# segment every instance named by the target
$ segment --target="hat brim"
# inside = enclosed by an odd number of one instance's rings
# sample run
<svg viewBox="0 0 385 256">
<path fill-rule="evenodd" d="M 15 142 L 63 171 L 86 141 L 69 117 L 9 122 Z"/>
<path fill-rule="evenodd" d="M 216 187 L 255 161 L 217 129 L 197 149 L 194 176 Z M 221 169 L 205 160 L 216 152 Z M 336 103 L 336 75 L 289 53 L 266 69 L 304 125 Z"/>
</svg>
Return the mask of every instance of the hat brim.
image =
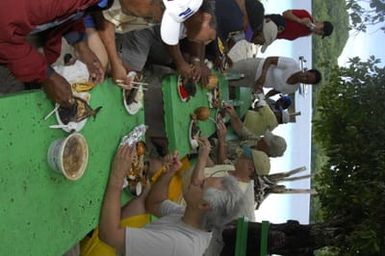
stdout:
<svg viewBox="0 0 385 256">
<path fill-rule="evenodd" d="M 265 42 L 262 47 L 261 50 L 262 53 L 264 53 L 269 45 L 276 39 L 278 33 L 278 29 L 274 22 L 270 20 L 268 22 L 265 18 L 263 29 L 263 32 L 265 40 Z"/>
<path fill-rule="evenodd" d="M 181 26 L 181 23 L 178 22 L 168 13 L 167 8 L 164 12 L 161 23 L 160 28 L 160 32 L 162 41 L 168 45 L 177 45 L 179 42 L 179 38 Z"/>
</svg>

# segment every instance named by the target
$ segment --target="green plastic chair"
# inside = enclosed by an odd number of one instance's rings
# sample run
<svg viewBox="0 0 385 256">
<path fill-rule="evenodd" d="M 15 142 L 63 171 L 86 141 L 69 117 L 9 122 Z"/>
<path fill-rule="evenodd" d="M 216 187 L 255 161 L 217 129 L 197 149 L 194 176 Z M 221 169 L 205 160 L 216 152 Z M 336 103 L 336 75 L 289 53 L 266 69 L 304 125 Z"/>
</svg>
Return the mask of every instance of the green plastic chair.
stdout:
<svg viewBox="0 0 385 256">
<path fill-rule="evenodd" d="M 248 229 L 248 222 L 246 218 L 242 217 L 237 220 L 236 242 L 235 249 L 235 256 L 246 256 L 247 249 Z M 267 221 L 262 221 L 261 233 L 260 244 L 260 249 L 259 256 L 267 256 L 268 238 L 268 234 L 270 223 Z"/>
</svg>

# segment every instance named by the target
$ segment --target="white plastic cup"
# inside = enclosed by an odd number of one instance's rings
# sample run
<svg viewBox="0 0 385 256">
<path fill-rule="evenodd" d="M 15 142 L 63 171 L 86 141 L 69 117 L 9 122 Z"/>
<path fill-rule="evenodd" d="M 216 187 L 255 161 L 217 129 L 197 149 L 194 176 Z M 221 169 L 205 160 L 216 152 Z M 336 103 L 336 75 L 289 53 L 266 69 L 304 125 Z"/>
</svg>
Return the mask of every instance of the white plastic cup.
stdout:
<svg viewBox="0 0 385 256">
<path fill-rule="evenodd" d="M 86 140 L 82 134 L 78 133 L 74 133 L 63 139 L 58 139 L 51 143 L 48 152 L 47 156 L 49 165 L 55 172 L 60 173 L 70 180 L 76 180 L 80 178 L 84 174 L 88 161 L 88 146 Z M 76 152 L 74 157 L 79 163 L 73 168 L 75 166 L 70 166 L 66 163 L 64 158 L 66 146 L 69 146 L 69 142 L 75 143 L 75 151 L 69 152 L 72 153 Z"/>
</svg>

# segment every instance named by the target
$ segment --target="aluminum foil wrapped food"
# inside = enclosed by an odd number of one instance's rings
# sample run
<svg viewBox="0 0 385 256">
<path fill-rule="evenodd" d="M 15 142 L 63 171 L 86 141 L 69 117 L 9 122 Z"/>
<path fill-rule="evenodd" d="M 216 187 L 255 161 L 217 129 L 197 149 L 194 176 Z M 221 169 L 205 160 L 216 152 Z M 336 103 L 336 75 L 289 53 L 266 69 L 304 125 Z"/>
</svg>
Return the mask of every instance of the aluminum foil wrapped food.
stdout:
<svg viewBox="0 0 385 256">
<path fill-rule="evenodd" d="M 136 127 L 127 135 L 122 138 L 120 145 L 122 145 L 127 144 L 131 146 L 136 144 L 137 142 L 141 140 L 142 136 L 143 138 L 148 128 L 146 125 L 143 124 Z"/>
</svg>

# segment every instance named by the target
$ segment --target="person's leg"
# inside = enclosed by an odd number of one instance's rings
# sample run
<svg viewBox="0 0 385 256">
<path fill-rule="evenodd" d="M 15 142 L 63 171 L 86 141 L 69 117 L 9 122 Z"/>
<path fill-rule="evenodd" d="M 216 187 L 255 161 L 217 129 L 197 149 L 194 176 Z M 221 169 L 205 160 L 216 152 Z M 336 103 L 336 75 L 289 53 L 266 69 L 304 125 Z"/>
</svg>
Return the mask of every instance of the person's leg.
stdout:
<svg viewBox="0 0 385 256">
<path fill-rule="evenodd" d="M 136 30 L 123 34 L 116 34 L 116 43 L 118 52 L 124 63 L 127 68 L 136 71 L 141 71 L 145 65 L 149 55 L 150 50 L 153 44 L 157 41 L 155 32 L 154 27 L 151 27 L 140 30 Z"/>
<path fill-rule="evenodd" d="M 243 74 L 244 78 L 240 80 L 234 81 L 230 81 L 230 86 L 251 87 L 253 86 L 256 80 L 256 78 L 260 65 L 263 65 L 263 61 L 261 61 L 265 59 L 257 58 L 248 58 L 234 63 L 234 64 L 229 71 L 231 73 Z"/>
<path fill-rule="evenodd" d="M 87 40 L 87 42 L 90 48 L 95 54 L 101 63 L 104 70 L 106 71 L 108 67 L 108 56 L 105 48 L 103 43 L 100 38 L 95 28 L 86 28 Z"/>
<path fill-rule="evenodd" d="M 23 83 L 15 78 L 8 68 L 3 65 L 0 65 L 0 82 L 1 80 L 0 89 L 0 96 L 3 95 L 14 93 L 21 91 L 25 89 L 24 83 Z"/>
</svg>

